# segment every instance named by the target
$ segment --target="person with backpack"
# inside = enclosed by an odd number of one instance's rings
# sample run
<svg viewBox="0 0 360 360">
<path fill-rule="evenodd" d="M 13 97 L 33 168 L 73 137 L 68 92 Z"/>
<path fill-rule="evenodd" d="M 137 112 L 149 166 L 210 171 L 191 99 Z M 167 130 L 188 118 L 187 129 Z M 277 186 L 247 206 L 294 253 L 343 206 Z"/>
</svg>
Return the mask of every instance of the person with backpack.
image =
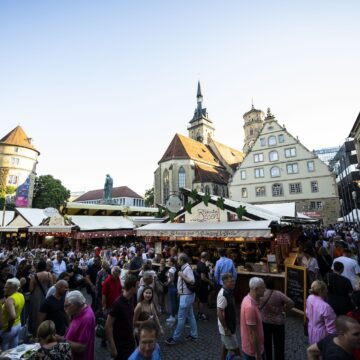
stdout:
<svg viewBox="0 0 360 360">
<path fill-rule="evenodd" d="M 193 310 L 193 306 L 195 299 L 195 290 L 196 286 L 194 273 L 189 263 L 189 258 L 184 252 L 178 255 L 178 263 L 180 267 L 180 271 L 178 273 L 177 289 L 179 296 L 179 301 L 178 320 L 177 325 L 172 337 L 168 338 L 165 342 L 168 345 L 173 345 L 178 342 L 184 329 L 186 319 L 188 319 L 190 326 L 190 335 L 186 336 L 186 340 L 191 341 L 195 341 L 198 335 L 197 330 L 197 326 Z"/>
</svg>

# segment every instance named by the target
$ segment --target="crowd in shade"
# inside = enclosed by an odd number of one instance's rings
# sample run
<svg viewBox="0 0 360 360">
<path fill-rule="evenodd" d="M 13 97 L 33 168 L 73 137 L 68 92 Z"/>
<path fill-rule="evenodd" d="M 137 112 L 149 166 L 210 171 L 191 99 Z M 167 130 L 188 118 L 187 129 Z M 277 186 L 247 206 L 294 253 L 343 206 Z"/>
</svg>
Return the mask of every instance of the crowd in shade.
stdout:
<svg viewBox="0 0 360 360">
<path fill-rule="evenodd" d="M 138 241 L 103 249 L 99 247 L 78 251 L 70 248 L 59 249 L 7 247 L 0 250 L 0 296 L 2 303 L 0 309 L 1 351 L 17 347 L 21 343 L 39 343 L 38 348 L 30 354 L 29 359 L 57 359 L 93 360 L 95 356 L 95 337 L 99 338 L 98 345 L 107 348 L 113 359 L 124 360 L 161 359 L 159 337 L 164 336 L 164 325 L 172 329 L 171 336 L 166 338 L 162 346 L 187 346 L 186 342 L 196 342 L 199 336 L 198 321 L 209 321 L 210 307 L 216 308 L 217 326 L 214 330 L 221 340 L 220 360 L 251 359 L 286 360 L 285 350 L 286 334 L 285 325 L 287 313 L 294 307 L 294 301 L 275 288 L 271 277 L 252 277 L 248 285 L 248 294 L 236 305 L 234 291 L 237 279 L 236 265 L 225 248 L 218 249 L 216 258 L 204 247 L 198 247 L 196 261 L 187 248 L 164 246 L 160 254 L 156 254 L 152 246 Z M 304 328 L 309 340 L 308 359 L 360 359 L 360 277 L 358 231 L 342 224 L 325 228 L 303 228 L 297 244 L 299 249 L 297 264 L 305 267 L 309 281 L 308 297 L 306 303 L 306 323 Z"/>
</svg>

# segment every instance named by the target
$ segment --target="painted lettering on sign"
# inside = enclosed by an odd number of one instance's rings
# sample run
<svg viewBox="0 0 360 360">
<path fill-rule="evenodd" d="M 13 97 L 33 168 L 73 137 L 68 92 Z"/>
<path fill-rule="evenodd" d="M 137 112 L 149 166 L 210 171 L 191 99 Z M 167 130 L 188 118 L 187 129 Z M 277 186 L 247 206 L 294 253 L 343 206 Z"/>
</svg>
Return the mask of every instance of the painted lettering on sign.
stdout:
<svg viewBox="0 0 360 360">
<path fill-rule="evenodd" d="M 194 215 L 190 219 L 191 222 L 210 222 L 214 221 L 219 222 L 220 220 L 220 215 L 218 210 L 212 210 L 200 208 L 201 209 L 197 209 L 194 211 Z"/>
</svg>

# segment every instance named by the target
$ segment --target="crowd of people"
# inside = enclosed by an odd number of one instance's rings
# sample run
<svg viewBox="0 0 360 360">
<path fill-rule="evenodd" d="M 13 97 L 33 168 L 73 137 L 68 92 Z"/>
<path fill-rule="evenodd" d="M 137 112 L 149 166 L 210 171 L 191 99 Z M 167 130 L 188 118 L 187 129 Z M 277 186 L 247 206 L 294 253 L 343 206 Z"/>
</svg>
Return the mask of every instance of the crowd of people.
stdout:
<svg viewBox="0 0 360 360">
<path fill-rule="evenodd" d="M 2 303 L 0 309 L 1 349 L 5 350 L 16 347 L 21 342 L 39 342 L 40 348 L 31 354 L 30 359 L 60 359 L 93 360 L 95 355 L 95 336 L 101 338 L 101 346 L 109 348 L 112 358 L 120 360 L 160 359 L 159 336 L 164 334 L 165 324 L 173 329 L 172 335 L 165 340 L 166 347 L 184 343 L 183 339 L 190 342 L 196 341 L 198 337 L 198 321 L 209 321 L 209 307 L 215 307 L 221 344 L 220 359 L 285 359 L 285 327 L 286 313 L 294 307 L 294 301 L 275 288 L 271 278 L 250 278 L 248 295 L 241 301 L 240 310 L 236 306 L 234 292 L 237 274 L 233 259 L 229 257 L 226 249 L 218 249 L 218 258 L 214 260 L 204 248 L 200 248 L 197 261 L 193 264 L 188 253 L 175 247 L 165 246 L 161 254 L 156 254 L 151 246 L 138 242 L 107 249 L 93 248 L 88 251 L 78 252 L 69 249 L 59 250 L 40 248 L 32 249 L 10 248 L 0 250 L 0 296 Z M 305 229 L 299 240 L 298 264 L 307 267 L 310 286 L 306 306 L 307 323 L 305 327 L 309 340 L 308 359 L 360 359 L 360 299 L 358 243 L 357 232 L 343 227 L 330 227 L 325 229 Z M 237 336 L 237 319 L 238 309 L 240 313 L 239 327 L 241 348 Z"/>
</svg>

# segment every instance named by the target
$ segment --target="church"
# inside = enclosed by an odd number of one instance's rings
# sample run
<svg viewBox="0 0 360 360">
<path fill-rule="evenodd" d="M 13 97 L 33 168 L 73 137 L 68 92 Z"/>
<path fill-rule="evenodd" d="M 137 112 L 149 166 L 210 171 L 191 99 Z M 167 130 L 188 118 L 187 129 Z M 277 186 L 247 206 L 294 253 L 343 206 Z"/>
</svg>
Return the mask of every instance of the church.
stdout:
<svg viewBox="0 0 360 360">
<path fill-rule="evenodd" d="M 198 82 L 197 93 L 197 106 L 188 127 L 188 136 L 176 134 L 158 163 L 158 167 L 155 172 L 154 192 L 155 204 L 161 204 L 165 205 L 170 196 L 173 195 L 180 197 L 179 188 L 188 188 L 219 196 L 228 197 L 228 181 L 244 158 L 243 152 L 232 148 L 215 140 L 214 134 L 215 130 L 213 122 L 209 117 L 206 108 L 203 108 L 203 98 L 201 90 L 200 82 Z M 252 132 L 253 138 L 256 134 Z"/>
</svg>

